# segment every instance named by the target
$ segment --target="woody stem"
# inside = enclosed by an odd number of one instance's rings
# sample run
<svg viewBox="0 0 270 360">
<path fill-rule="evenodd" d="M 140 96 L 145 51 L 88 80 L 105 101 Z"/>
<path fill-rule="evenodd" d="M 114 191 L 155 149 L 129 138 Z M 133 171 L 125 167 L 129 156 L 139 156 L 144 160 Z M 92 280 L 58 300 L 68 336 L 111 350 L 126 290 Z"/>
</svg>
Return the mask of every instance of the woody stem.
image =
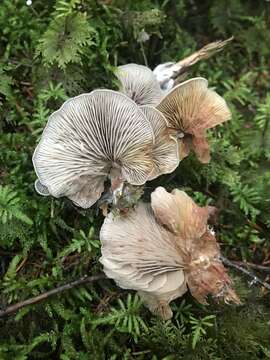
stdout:
<svg viewBox="0 0 270 360">
<path fill-rule="evenodd" d="M 263 286 L 267 289 L 270 290 L 270 284 L 264 281 L 259 278 L 253 273 L 245 268 L 231 261 L 225 257 L 221 255 L 220 258 L 222 262 L 226 265 L 235 269 L 243 273 L 249 277 L 253 279 L 251 280 L 255 283 L 257 283 Z"/>
</svg>

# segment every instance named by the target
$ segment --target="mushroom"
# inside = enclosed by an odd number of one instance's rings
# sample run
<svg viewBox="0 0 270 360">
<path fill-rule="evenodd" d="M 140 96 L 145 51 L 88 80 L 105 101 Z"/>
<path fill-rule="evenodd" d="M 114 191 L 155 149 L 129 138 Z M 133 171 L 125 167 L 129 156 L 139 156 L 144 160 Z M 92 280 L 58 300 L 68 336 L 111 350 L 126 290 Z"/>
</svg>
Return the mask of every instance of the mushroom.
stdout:
<svg viewBox="0 0 270 360">
<path fill-rule="evenodd" d="M 239 303 L 239 299 L 231 287 L 232 283 L 219 259 L 220 251 L 213 232 L 209 227 L 207 223 L 214 210 L 212 207 L 198 207 L 185 192 L 174 189 L 170 195 L 163 187 L 158 187 L 151 195 L 151 204 L 139 203 L 136 209 L 121 217 L 114 217 L 111 212 L 105 220 L 100 233 L 102 257 L 100 261 L 103 265 L 105 274 L 123 288 L 137 290 L 144 302 L 151 312 L 158 315 L 163 319 L 168 319 L 172 317 L 172 312 L 169 305 L 171 301 L 181 296 L 189 289 L 192 295 L 201 303 L 206 303 L 206 296 L 210 294 L 216 299 L 223 299 L 227 302 Z"/>
<path fill-rule="evenodd" d="M 210 160 L 210 154 L 209 145 L 206 138 L 206 130 L 224 122 L 231 118 L 231 113 L 224 99 L 214 91 L 208 88 L 208 83 L 206 79 L 198 77 L 188 80 L 173 88 L 161 101 L 157 108 L 165 117 L 169 123 L 169 127 L 173 130 L 179 142 L 179 150 L 180 160 L 188 155 L 191 149 L 193 149 L 201 163 L 208 163 Z"/>
<path fill-rule="evenodd" d="M 152 128 L 148 120 L 138 106 L 125 95 L 115 91 L 105 90 L 96 90 L 88 94 L 82 94 L 65 102 L 60 109 L 51 115 L 33 156 L 33 163 L 39 180 L 37 190 L 42 186 L 50 194 L 55 197 L 66 196 L 82 208 L 89 208 L 98 200 L 104 190 L 104 181 L 109 178 L 114 189 L 118 188 L 125 181 L 134 185 L 140 185 L 144 184 L 153 170 L 152 151 L 154 136 Z"/>
<path fill-rule="evenodd" d="M 163 318 L 170 318 L 172 314 L 170 309 L 168 303 L 177 297 L 182 295 L 186 290 L 186 284 L 183 269 L 183 260 L 177 254 L 172 235 L 164 228 L 157 223 L 150 205 L 149 204 L 139 203 L 137 208 L 129 213 L 125 216 L 114 218 L 112 212 L 107 216 L 101 229 L 100 236 L 102 246 L 101 250 L 102 254 L 100 261 L 103 265 L 105 274 L 110 278 L 114 279 L 118 286 L 125 289 L 130 289 L 137 290 L 144 301 L 153 313 L 159 315 Z"/>
<path fill-rule="evenodd" d="M 125 94 L 133 100 L 139 105 L 150 105 L 154 106 L 159 103 L 163 96 L 160 86 L 155 76 L 151 70 L 147 67 L 142 65 L 134 64 L 126 64 L 118 67 L 116 71 L 116 75 L 120 83 L 120 91 Z"/>
<path fill-rule="evenodd" d="M 46 127 L 43 132 L 42 137 L 33 155 L 33 162 L 38 179 L 34 185 L 38 193 L 45 196 L 51 195 L 58 198 L 64 196 L 70 199 L 77 205 L 83 208 L 90 208 L 100 197 L 104 190 L 104 183 L 108 177 L 111 183 L 112 203 L 116 203 L 123 193 L 128 200 L 131 194 L 124 187 L 124 183 L 137 186 L 143 185 L 147 181 L 165 173 L 173 171 L 178 164 L 178 151 L 176 142 L 170 136 L 167 130 L 166 119 L 159 111 L 151 107 L 140 107 L 132 100 L 122 93 L 104 89 L 81 95 L 66 101 L 61 108 L 50 116 Z M 134 197 L 138 197 L 138 192 L 132 190 Z"/>
</svg>

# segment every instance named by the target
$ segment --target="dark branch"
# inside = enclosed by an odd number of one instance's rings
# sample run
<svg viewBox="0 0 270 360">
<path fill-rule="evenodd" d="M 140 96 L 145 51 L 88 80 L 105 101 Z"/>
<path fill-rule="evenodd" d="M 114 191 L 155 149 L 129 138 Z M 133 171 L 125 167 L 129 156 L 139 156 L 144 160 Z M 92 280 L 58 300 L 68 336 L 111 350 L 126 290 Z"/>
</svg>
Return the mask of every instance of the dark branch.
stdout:
<svg viewBox="0 0 270 360">
<path fill-rule="evenodd" d="M 226 265 L 235 269 L 243 273 L 249 277 L 253 279 L 251 280 L 255 283 L 257 283 L 263 286 L 267 289 L 270 290 L 270 284 L 262 280 L 256 276 L 256 275 L 245 268 L 241 266 L 236 263 L 231 261 L 223 256 L 220 256 L 221 261 Z"/>
<path fill-rule="evenodd" d="M 102 274 L 92 276 L 84 276 L 78 279 L 58 287 L 34 297 L 28 299 L 10 306 L 3 310 L 0 310 L 0 318 L 4 317 L 13 313 L 29 305 L 36 304 L 53 296 L 61 293 L 65 291 L 84 284 L 90 283 L 107 278 Z M 270 270 L 268 267 L 254 264 L 247 263 L 242 266 L 239 265 L 239 262 L 235 262 L 231 261 L 223 256 L 220 257 L 220 258 L 224 264 L 237 270 L 243 273 L 249 277 L 255 282 L 263 286 L 270 291 L 270 284 L 264 281 L 259 278 L 254 274 L 245 268 L 243 266 L 251 266 L 258 270 L 270 272 Z"/>
<path fill-rule="evenodd" d="M 90 276 L 86 276 L 86 275 L 78 279 L 43 293 L 35 297 L 30 298 L 24 301 L 20 302 L 17 303 L 8 307 L 4 310 L 0 310 L 0 318 L 8 315 L 17 311 L 22 308 L 27 306 L 30 305 L 36 304 L 48 298 L 61 293 L 65 291 L 84 284 L 89 283 L 106 278 L 106 276 L 102 274 L 97 274 L 99 275 Z"/>
<path fill-rule="evenodd" d="M 175 79 L 179 77 L 181 75 L 189 70 L 193 65 L 202 60 L 203 60 L 207 59 L 223 49 L 225 46 L 233 40 L 233 36 L 223 41 L 218 41 L 210 43 L 206 45 L 202 48 L 185 58 L 176 63 L 179 67 L 179 72 L 175 73 L 173 78 Z"/>
<path fill-rule="evenodd" d="M 248 262 L 237 261 L 233 261 L 233 263 L 238 264 L 238 265 L 253 269 L 261 272 L 270 273 L 270 266 L 266 266 L 252 263 Z"/>
</svg>

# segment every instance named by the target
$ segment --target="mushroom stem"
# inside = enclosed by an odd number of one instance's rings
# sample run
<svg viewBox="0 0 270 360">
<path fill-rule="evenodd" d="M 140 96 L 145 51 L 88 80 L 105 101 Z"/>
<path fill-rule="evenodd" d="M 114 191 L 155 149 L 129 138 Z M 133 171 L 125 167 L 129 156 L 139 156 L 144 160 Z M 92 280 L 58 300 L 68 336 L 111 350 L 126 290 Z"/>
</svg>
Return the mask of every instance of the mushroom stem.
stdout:
<svg viewBox="0 0 270 360">
<path fill-rule="evenodd" d="M 143 193 L 143 186 L 136 186 L 125 182 L 120 185 L 115 191 L 113 197 L 113 203 L 114 209 L 118 212 L 122 213 L 126 213 L 129 209 L 133 207 L 137 204 Z"/>
<path fill-rule="evenodd" d="M 118 199 L 122 197 L 123 189 L 124 185 L 124 181 L 121 175 L 121 168 L 117 163 L 113 163 L 109 175 L 111 183 L 112 199 L 112 203 L 115 205 L 117 205 L 118 201 Z"/>
<path fill-rule="evenodd" d="M 98 203 L 98 207 L 102 210 L 104 216 L 107 216 L 109 209 L 113 212 L 117 213 L 127 213 L 129 209 L 135 206 L 141 197 L 143 193 L 143 186 L 139 186 L 131 185 L 123 181 L 121 181 L 117 186 L 113 187 L 113 186 L 105 193 L 102 196 Z"/>
<path fill-rule="evenodd" d="M 124 184 L 124 183 L 122 180 L 121 182 L 117 184 L 119 185 L 117 187 L 113 187 L 113 184 L 112 186 L 113 194 L 112 198 L 113 204 L 117 206 L 117 205 L 123 194 Z"/>
</svg>

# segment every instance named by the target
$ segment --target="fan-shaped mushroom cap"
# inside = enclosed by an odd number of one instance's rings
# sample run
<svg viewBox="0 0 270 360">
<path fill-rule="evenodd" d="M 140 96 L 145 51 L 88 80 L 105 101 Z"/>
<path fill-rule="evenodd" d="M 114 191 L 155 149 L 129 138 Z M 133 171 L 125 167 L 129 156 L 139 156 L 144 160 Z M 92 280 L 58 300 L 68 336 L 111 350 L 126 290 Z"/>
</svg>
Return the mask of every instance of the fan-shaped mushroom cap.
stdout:
<svg viewBox="0 0 270 360">
<path fill-rule="evenodd" d="M 187 290 L 186 285 L 187 284 L 193 296 L 202 303 L 206 303 L 205 297 L 210 294 L 217 298 L 221 297 L 228 301 L 238 302 L 239 300 L 231 287 L 231 282 L 219 258 L 220 252 L 214 235 L 207 225 L 208 217 L 214 212 L 212 207 L 198 207 L 189 196 L 181 191 L 175 190 L 170 194 L 163 188 L 159 187 L 152 193 L 151 204 L 140 203 L 134 211 L 130 211 L 127 216 L 115 217 L 111 214 L 106 218 L 100 232 L 102 258 L 100 260 L 104 267 L 104 271 L 109 278 L 113 278 L 121 288 L 137 290 L 151 311 L 158 314 L 165 319 L 170 318 L 172 314 L 169 305 L 170 301 L 180 296 Z"/>
<path fill-rule="evenodd" d="M 120 287 L 127 289 L 141 290 L 147 299 L 147 294 L 151 295 L 147 304 L 151 309 L 158 308 L 160 301 L 167 304 L 181 291 L 185 288 L 185 281 L 182 269 L 183 265 L 182 260 L 177 251 L 176 245 L 172 239 L 172 235 L 161 226 L 157 224 L 150 206 L 142 203 L 140 203 L 135 211 L 130 211 L 126 217 L 115 217 L 111 214 L 106 218 L 100 232 L 100 237 L 102 245 L 102 256 L 100 260 L 104 267 L 104 272 L 109 278 L 113 278 Z"/>
<path fill-rule="evenodd" d="M 163 94 L 153 72 L 147 67 L 142 65 L 134 64 L 126 64 L 117 68 L 116 75 L 121 84 L 120 91 L 122 92 L 132 99 L 139 105 L 150 105 L 155 106 L 162 100 Z"/>
<path fill-rule="evenodd" d="M 178 110 L 178 127 L 180 127 L 182 131 L 194 134 L 199 133 L 203 134 L 204 131 L 230 119 L 231 113 L 224 99 L 214 91 L 208 88 L 208 83 L 206 79 L 202 78 L 195 78 L 186 81 L 175 88 L 166 96 L 167 99 L 172 98 L 168 101 L 178 101 L 177 112 Z M 173 116 L 168 118 L 170 124 L 173 125 Z M 162 107 L 166 102 L 165 98 L 163 103 Z"/>
<path fill-rule="evenodd" d="M 154 137 L 152 127 L 143 113 L 135 103 L 126 96 L 118 92 L 110 90 L 96 90 L 88 94 L 83 94 L 65 102 L 60 109 L 50 116 L 46 127 L 43 132 L 42 137 L 33 155 L 33 164 L 41 184 L 47 188 L 49 193 L 56 197 L 66 196 L 78 205 L 87 209 L 97 201 L 104 189 L 104 181 L 108 175 L 112 180 L 120 179 L 134 185 L 141 185 L 145 183 L 153 169 L 152 152 Z"/>
<path fill-rule="evenodd" d="M 207 224 L 208 220 L 213 214 L 215 208 L 207 206 L 203 207 L 198 206 L 185 192 L 174 189 L 170 195 L 163 187 L 158 187 L 151 195 L 151 205 L 157 221 L 168 229 L 170 233 L 175 234 L 175 241 L 178 245 L 178 251 L 182 256 L 185 266 L 184 270 L 188 287 L 194 297 L 201 303 L 206 303 L 206 296 L 210 294 L 217 298 L 222 297 L 226 302 L 230 302 L 240 303 L 239 299 L 231 287 L 232 283 L 223 265 L 219 259 L 220 255 L 220 250 L 213 231 L 210 230 Z"/>
<path fill-rule="evenodd" d="M 173 172 L 179 164 L 178 144 L 176 138 L 171 135 L 168 128 L 166 118 L 158 110 L 153 107 L 149 106 L 141 106 L 140 108 L 150 122 L 152 126 L 154 132 L 155 138 L 155 142 L 152 153 L 154 164 L 154 168 L 148 180 L 151 180 L 161 175 Z"/>
<path fill-rule="evenodd" d="M 201 162 L 209 162 L 210 159 L 209 148 L 205 135 L 206 130 L 224 122 L 231 118 L 231 113 L 224 99 L 214 91 L 209 89 L 207 80 L 203 78 L 195 78 L 184 82 L 174 88 L 165 96 L 157 107 L 167 119 L 169 126 L 179 132 L 192 136 L 193 144 L 188 137 L 181 140 L 180 153 L 181 159 L 189 153 L 189 149 L 193 146 L 195 152 Z"/>
</svg>

